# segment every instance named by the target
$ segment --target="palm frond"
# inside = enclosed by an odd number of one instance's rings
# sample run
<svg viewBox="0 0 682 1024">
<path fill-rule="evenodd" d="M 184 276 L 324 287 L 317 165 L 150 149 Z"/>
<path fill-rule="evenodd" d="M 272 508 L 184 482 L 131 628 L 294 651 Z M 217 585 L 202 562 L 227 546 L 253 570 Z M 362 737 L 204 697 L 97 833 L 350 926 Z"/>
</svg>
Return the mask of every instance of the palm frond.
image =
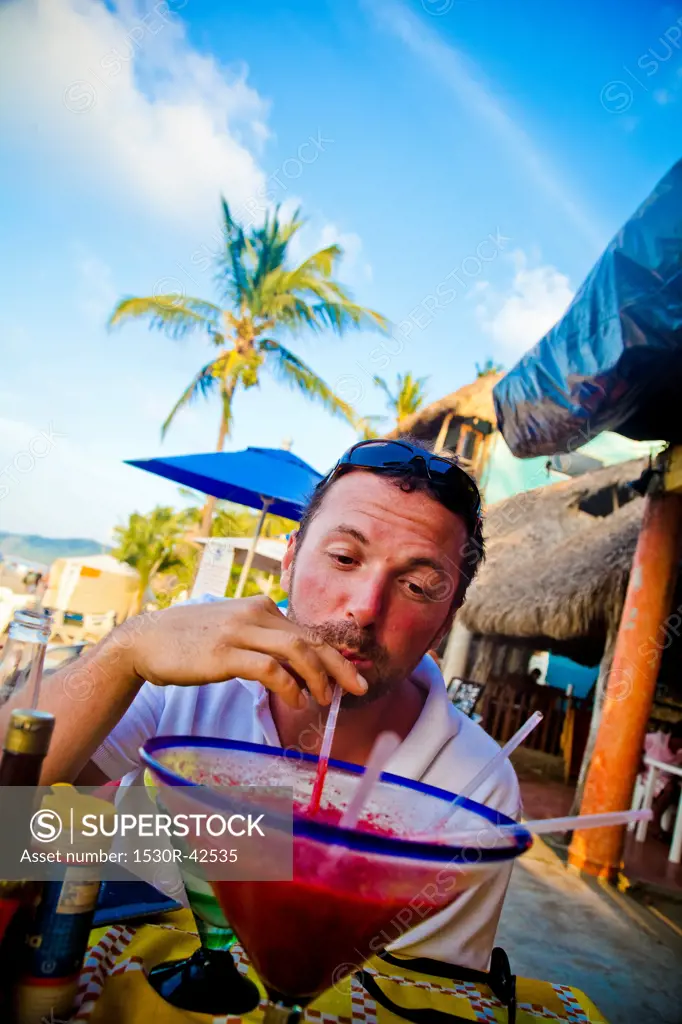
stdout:
<svg viewBox="0 0 682 1024">
<path fill-rule="evenodd" d="M 215 258 L 216 270 L 215 279 L 224 300 L 232 302 L 238 309 L 242 309 L 249 295 L 249 281 L 244 259 L 246 247 L 246 238 L 242 227 L 233 219 L 227 201 L 222 197 L 221 201 L 223 216 L 223 232 L 224 250 Z"/>
<path fill-rule="evenodd" d="M 361 418 L 357 421 L 355 425 L 362 440 L 367 440 L 376 438 L 380 436 L 377 427 L 386 420 L 385 416 L 372 414 Z"/>
<path fill-rule="evenodd" d="M 131 297 L 121 300 L 112 313 L 107 325 L 110 330 L 130 320 L 148 319 L 150 329 L 159 330 L 174 339 L 183 337 L 196 330 L 204 330 L 211 335 L 217 328 L 220 321 L 221 311 L 219 307 L 206 301 L 178 294 L 169 294 L 146 297 Z"/>
<path fill-rule="evenodd" d="M 334 244 L 317 251 L 301 263 L 292 273 L 306 278 L 309 274 L 321 274 L 323 277 L 330 278 L 334 271 L 336 265 L 343 253 L 342 249 L 338 244 Z"/>
<path fill-rule="evenodd" d="M 171 423 L 178 411 L 182 408 L 189 405 L 200 396 L 207 397 L 220 381 L 220 374 L 216 370 L 216 365 L 221 360 L 214 360 L 204 366 L 193 379 L 173 407 L 162 426 L 161 435 L 164 438 Z"/>
<path fill-rule="evenodd" d="M 384 393 L 388 401 L 391 408 L 394 409 L 396 405 L 396 397 L 393 395 L 384 379 L 378 376 L 374 376 L 373 381 Z"/>
<path fill-rule="evenodd" d="M 320 404 L 329 412 L 356 426 L 359 418 L 355 410 L 332 391 L 330 387 L 308 366 L 293 353 L 274 339 L 264 339 L 258 345 L 266 356 L 265 365 L 277 379 L 289 385 L 307 398 Z"/>
</svg>

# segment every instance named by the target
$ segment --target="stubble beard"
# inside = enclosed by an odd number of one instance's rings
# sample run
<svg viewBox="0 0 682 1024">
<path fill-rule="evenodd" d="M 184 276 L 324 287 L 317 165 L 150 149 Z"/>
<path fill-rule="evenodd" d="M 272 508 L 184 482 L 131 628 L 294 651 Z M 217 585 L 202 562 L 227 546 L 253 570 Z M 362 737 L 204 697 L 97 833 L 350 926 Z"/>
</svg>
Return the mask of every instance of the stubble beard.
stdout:
<svg viewBox="0 0 682 1024">
<path fill-rule="evenodd" d="M 313 624 L 300 617 L 296 612 L 294 578 L 294 567 L 292 567 L 287 617 L 305 630 L 310 640 L 314 643 L 324 642 L 338 650 L 348 649 L 358 653 L 360 657 L 370 659 L 373 664 L 372 678 L 367 680 L 369 687 L 367 693 L 360 695 L 344 693 L 341 707 L 343 711 L 364 708 L 389 694 L 406 677 L 404 672 L 397 672 L 391 668 L 389 656 L 384 647 L 378 643 L 370 631 L 362 630 L 351 622 L 331 621 Z"/>
</svg>

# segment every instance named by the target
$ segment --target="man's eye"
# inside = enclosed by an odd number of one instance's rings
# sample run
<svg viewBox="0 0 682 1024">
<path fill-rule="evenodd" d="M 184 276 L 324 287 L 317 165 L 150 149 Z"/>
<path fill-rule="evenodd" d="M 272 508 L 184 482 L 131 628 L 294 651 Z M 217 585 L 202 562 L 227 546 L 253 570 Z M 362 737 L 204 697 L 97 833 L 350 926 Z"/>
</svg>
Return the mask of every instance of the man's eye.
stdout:
<svg viewBox="0 0 682 1024">
<path fill-rule="evenodd" d="M 348 555 L 331 553 L 330 556 L 333 561 L 337 564 L 341 566 L 349 566 L 354 564 L 355 559 Z"/>
<path fill-rule="evenodd" d="M 404 580 L 405 583 L 409 592 L 412 596 L 419 597 L 425 597 L 425 592 L 424 588 L 410 580 Z"/>
</svg>

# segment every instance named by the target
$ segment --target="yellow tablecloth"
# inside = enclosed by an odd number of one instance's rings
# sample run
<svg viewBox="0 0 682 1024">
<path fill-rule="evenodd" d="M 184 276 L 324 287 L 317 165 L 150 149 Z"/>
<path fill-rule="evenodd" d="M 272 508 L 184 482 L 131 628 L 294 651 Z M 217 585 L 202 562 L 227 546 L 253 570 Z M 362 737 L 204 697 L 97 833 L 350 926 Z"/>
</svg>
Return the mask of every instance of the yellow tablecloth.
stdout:
<svg viewBox="0 0 682 1024">
<path fill-rule="evenodd" d="M 161 999 L 146 981 L 145 970 L 165 960 L 187 956 L 196 949 L 198 941 L 190 911 L 178 911 L 156 919 L 153 923 L 134 923 L 97 929 L 91 933 L 91 944 L 81 977 L 77 1008 L 73 1021 L 94 1024 L 231 1024 L 240 1018 L 188 1013 L 174 1009 Z M 403 968 L 389 966 L 378 958 L 368 962 L 367 968 L 385 993 L 397 1004 L 414 1009 L 436 1009 L 476 1022 L 503 1024 L 507 1021 L 507 1011 L 486 986 L 418 975 Z M 604 1017 L 580 990 L 547 982 L 517 978 L 517 1024 L 538 1024 L 549 1021 L 576 1024 L 607 1024 Z M 315 1024 L 405 1024 L 405 1020 L 378 1005 L 355 978 L 347 978 L 334 989 L 322 996 L 306 1010 L 306 1020 Z M 238 958 L 240 970 L 257 980 L 240 947 L 236 946 L 233 951 Z M 260 1024 L 262 1005 L 244 1020 Z"/>
</svg>

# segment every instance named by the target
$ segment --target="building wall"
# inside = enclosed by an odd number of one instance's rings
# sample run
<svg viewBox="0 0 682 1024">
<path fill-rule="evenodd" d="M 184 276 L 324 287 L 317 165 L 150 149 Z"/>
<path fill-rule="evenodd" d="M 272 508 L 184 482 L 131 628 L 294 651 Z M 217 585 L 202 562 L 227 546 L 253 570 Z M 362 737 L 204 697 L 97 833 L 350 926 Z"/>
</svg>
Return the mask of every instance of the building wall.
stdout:
<svg viewBox="0 0 682 1024">
<path fill-rule="evenodd" d="M 492 451 L 486 465 L 481 483 L 487 505 L 529 490 L 567 479 L 565 475 L 547 469 L 547 456 L 524 459 L 519 459 L 512 454 L 502 435 L 497 432 L 492 443 Z M 606 466 L 653 454 L 660 450 L 663 442 L 642 442 L 634 441 L 612 432 L 604 432 L 576 450 L 601 461 Z"/>
</svg>

